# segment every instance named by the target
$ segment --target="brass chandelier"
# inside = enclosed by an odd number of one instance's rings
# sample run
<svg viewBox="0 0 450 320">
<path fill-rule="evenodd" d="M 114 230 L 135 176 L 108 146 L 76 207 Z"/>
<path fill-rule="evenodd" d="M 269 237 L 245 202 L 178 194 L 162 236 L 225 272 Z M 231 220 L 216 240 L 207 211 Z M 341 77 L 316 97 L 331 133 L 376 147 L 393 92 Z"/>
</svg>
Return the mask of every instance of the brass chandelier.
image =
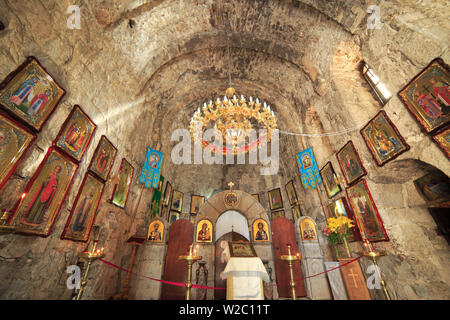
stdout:
<svg viewBox="0 0 450 320">
<path fill-rule="evenodd" d="M 211 99 L 208 104 L 205 102 L 202 108 L 199 107 L 191 118 L 189 129 L 193 140 L 201 143 L 202 147 L 206 149 L 211 149 L 212 153 L 231 154 L 236 155 L 260 148 L 264 144 L 270 142 L 272 130 L 277 130 L 277 121 L 274 113 L 265 101 L 262 105 L 258 97 L 254 100 L 252 96 L 247 100 L 242 94 L 239 99 L 235 94 L 235 90 L 231 85 L 230 62 L 230 54 L 228 40 L 227 42 L 228 64 L 229 89 L 227 89 L 223 99 L 217 98 L 214 104 Z M 203 138 L 204 131 L 208 129 L 214 129 L 215 137 L 221 137 L 222 141 L 216 141 L 212 143 Z M 254 139 L 248 139 L 250 130 L 257 130 L 258 128 L 262 134 Z"/>
</svg>

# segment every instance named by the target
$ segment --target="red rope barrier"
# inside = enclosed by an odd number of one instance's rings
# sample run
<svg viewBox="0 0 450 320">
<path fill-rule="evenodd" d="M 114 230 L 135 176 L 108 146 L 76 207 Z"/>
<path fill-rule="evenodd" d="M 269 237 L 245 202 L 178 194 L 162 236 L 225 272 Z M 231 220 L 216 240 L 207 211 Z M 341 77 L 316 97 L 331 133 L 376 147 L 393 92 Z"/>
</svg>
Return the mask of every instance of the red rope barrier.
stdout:
<svg viewBox="0 0 450 320">
<path fill-rule="evenodd" d="M 186 287 L 186 283 L 182 283 L 164 280 L 154 278 L 143 275 L 138 274 L 131 271 L 118 266 L 114 264 L 103 259 L 98 259 L 102 262 L 119 270 L 131 273 L 132 274 L 152 280 L 170 285 Z M 317 274 L 305 277 L 302 277 L 297 280 L 302 280 L 320 275 L 340 268 L 355 261 L 360 260 L 361 256 L 358 257 L 353 259 L 339 266 L 323 272 L 321 272 Z M 200 285 L 192 284 L 193 289 L 194 288 L 205 289 L 220 290 L 224 290 L 227 288 L 222 288 L 212 287 Z M 284 283 L 278 283 L 272 284 L 275 286 L 284 285 L 290 283 L 288 282 Z"/>
</svg>

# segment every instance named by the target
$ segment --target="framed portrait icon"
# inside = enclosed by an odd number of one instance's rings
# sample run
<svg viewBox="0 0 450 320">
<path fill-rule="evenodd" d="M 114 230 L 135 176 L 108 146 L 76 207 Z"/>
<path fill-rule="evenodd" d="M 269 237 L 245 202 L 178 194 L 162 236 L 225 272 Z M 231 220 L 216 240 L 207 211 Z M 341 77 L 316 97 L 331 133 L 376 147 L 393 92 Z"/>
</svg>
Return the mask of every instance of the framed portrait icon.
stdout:
<svg viewBox="0 0 450 320">
<path fill-rule="evenodd" d="M 335 172 L 331 162 L 329 162 L 325 164 L 325 166 L 320 170 L 320 174 L 324 183 L 325 188 L 328 196 L 329 198 L 333 198 L 336 195 L 342 191 L 341 186 L 336 182 L 335 177 Z"/>
<path fill-rule="evenodd" d="M 295 205 L 297 206 L 293 206 L 291 209 L 293 221 L 294 223 L 303 216 L 302 212 L 301 211 L 300 205 Z"/>
<path fill-rule="evenodd" d="M 62 127 L 58 135 L 53 144 L 55 146 L 64 152 L 69 156 L 78 162 L 80 162 L 90 142 L 96 128 L 95 124 L 83 110 L 77 105 L 75 105 Z"/>
<path fill-rule="evenodd" d="M 204 203 L 205 199 L 203 196 L 193 195 L 191 197 L 191 203 L 190 214 L 192 214 L 196 215 L 199 211 L 201 207 Z"/>
<path fill-rule="evenodd" d="M 410 149 L 409 145 L 405 141 L 397 129 L 388 117 L 385 111 L 382 110 L 362 128 L 360 132 L 364 139 L 372 155 L 378 166 L 382 166 L 397 157 L 402 153 Z"/>
<path fill-rule="evenodd" d="M 168 180 L 166 183 L 165 190 L 163 195 L 162 204 L 168 206 L 170 202 L 170 198 L 172 194 L 172 186 Z"/>
<path fill-rule="evenodd" d="M 212 242 L 213 234 L 213 227 L 212 222 L 206 219 L 202 219 L 197 223 L 196 234 L 196 242 Z"/>
<path fill-rule="evenodd" d="M 292 180 L 288 182 L 285 187 L 286 191 L 290 205 L 294 205 L 296 204 L 298 199 L 297 196 L 293 180 Z"/>
<path fill-rule="evenodd" d="M 253 241 L 256 242 L 269 242 L 270 240 L 270 233 L 269 229 L 268 224 L 264 219 L 256 219 L 253 223 L 253 228 L 252 226 L 253 232 Z"/>
<path fill-rule="evenodd" d="M 400 99 L 420 124 L 426 133 L 430 133 L 444 126 L 450 122 L 450 93 L 449 89 L 450 77 L 450 67 L 440 58 L 435 59 L 407 85 L 398 93 Z"/>
<path fill-rule="evenodd" d="M 111 203 L 121 208 L 125 207 L 132 181 L 134 170 L 133 166 L 123 157 L 121 164 L 118 175 L 119 181 L 118 179 L 118 183 L 114 187 L 113 192 L 111 200 Z"/>
<path fill-rule="evenodd" d="M 160 220 L 152 220 L 150 224 L 148 229 L 147 240 L 151 242 L 162 243 L 164 239 L 164 223 Z"/>
<path fill-rule="evenodd" d="M 89 173 L 86 173 L 73 205 L 68 219 L 60 239 L 65 239 L 75 241 L 85 242 L 89 239 L 89 235 L 94 222 L 98 206 L 100 201 L 104 186 L 104 183 Z"/>
<path fill-rule="evenodd" d="M 14 120 L 0 113 L 0 190 L 13 173 L 22 157 L 36 138 L 35 134 L 34 134 L 22 126 Z"/>
<path fill-rule="evenodd" d="M 354 146 L 352 141 L 348 141 L 341 150 L 337 152 L 336 156 L 342 171 L 345 179 L 348 185 L 350 185 L 357 181 L 360 178 L 366 175 L 367 173 L 364 167 Z"/>
<path fill-rule="evenodd" d="M 9 75 L 6 78 L 0 85 L 0 105 L 8 112 L 34 131 L 39 132 L 49 117 L 53 112 L 64 95 L 65 91 L 50 75 L 40 64 L 36 58 L 32 57 L 28 57 L 26 61 L 18 68 Z"/>
<path fill-rule="evenodd" d="M 102 135 L 99 143 L 96 149 L 90 164 L 88 170 L 98 177 L 103 181 L 107 180 L 112 166 L 114 162 L 117 153 L 117 149 L 114 146 L 106 137 L 107 136 Z"/>
<path fill-rule="evenodd" d="M 176 212 L 181 212 L 182 209 L 183 199 L 184 194 L 182 192 L 175 190 L 174 189 L 172 197 L 171 210 L 178 211 Z"/>
<path fill-rule="evenodd" d="M 357 226 L 362 237 L 367 239 L 372 242 L 381 241 L 388 241 L 389 238 L 385 230 L 377 209 L 364 178 L 352 186 L 347 188 L 346 190 L 349 201 L 353 211 Z"/>
<path fill-rule="evenodd" d="M 269 201 L 270 207 L 271 210 L 275 210 L 283 208 L 283 205 L 281 193 L 281 189 L 280 188 L 276 188 L 268 192 Z"/>
<path fill-rule="evenodd" d="M 14 207 L 11 219 L 12 223 L 20 229 L 19 233 L 34 235 L 45 237 L 49 235 L 72 182 L 74 176 L 78 168 L 78 164 L 55 148 L 51 147 L 48 151 L 46 155 L 33 176 L 25 188 L 25 196 L 18 201 Z"/>
</svg>

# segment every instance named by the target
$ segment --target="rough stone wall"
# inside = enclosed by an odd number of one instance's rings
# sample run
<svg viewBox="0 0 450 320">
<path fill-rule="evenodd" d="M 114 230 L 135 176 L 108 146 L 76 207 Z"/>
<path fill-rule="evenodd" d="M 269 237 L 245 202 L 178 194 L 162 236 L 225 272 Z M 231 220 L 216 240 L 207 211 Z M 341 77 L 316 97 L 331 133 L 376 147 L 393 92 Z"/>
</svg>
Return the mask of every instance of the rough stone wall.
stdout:
<svg viewBox="0 0 450 320">
<path fill-rule="evenodd" d="M 291 215 L 284 185 L 293 178 L 305 213 L 314 218 L 320 229 L 326 223 L 317 191 L 302 189 L 294 154 L 312 145 L 321 167 L 330 159 L 338 172 L 335 154 L 347 140 L 352 139 L 368 172 L 368 185 L 392 241 L 383 244 L 391 254 L 380 262 L 393 295 L 401 299 L 448 298 L 449 277 L 445 270 L 449 255 L 448 245 L 435 231 L 435 224 L 411 182 L 426 171 L 421 163 L 427 163 L 449 175 L 450 163 L 420 127 L 395 95 L 405 84 L 434 58 L 439 56 L 449 63 L 446 1 L 419 2 L 410 0 L 382 1 L 342 0 L 224 1 L 220 0 L 176 1 L 20 1 L 0 0 L 0 19 L 7 28 L 0 32 L 0 80 L 12 71 L 30 55 L 35 56 L 68 92 L 7 184 L 0 192 L 0 208 L 8 209 L 12 207 L 44 156 L 74 104 L 79 104 L 92 117 L 98 128 L 76 176 L 50 236 L 46 239 L 13 235 L 0 235 L 0 279 L 4 285 L 0 289 L 0 299 L 33 298 L 68 299 L 71 292 L 65 288 L 66 266 L 74 263 L 76 255 L 85 245 L 58 240 L 89 162 L 101 135 L 105 134 L 119 150 L 112 172 L 117 172 L 122 156 L 128 159 L 138 172 L 144 160 L 144 147 L 156 147 L 167 155 L 162 172 L 176 190 L 184 192 L 183 212 L 189 212 L 190 194 L 200 194 L 209 197 L 216 191 L 226 189 L 227 181 L 233 181 L 237 188 L 249 193 L 259 193 L 263 207 L 268 209 L 267 190 L 281 187 L 287 218 Z M 279 174 L 272 176 L 259 176 L 260 165 L 174 165 L 169 159 L 172 148 L 171 134 L 176 128 L 186 128 L 193 113 L 204 101 L 221 96 L 228 85 L 226 48 L 226 34 L 231 34 L 232 82 L 238 93 L 266 100 L 275 112 L 281 130 L 302 135 L 281 135 L 281 158 Z M 356 67 L 362 58 L 368 62 L 394 95 L 384 109 L 412 148 L 382 169 L 376 166 L 357 130 L 381 109 Z M 132 247 L 124 243 L 132 234 L 145 234 L 149 219 L 147 213 L 152 192 L 145 190 L 136 209 L 141 188 L 134 182 L 125 211 L 107 203 L 114 186 L 107 181 L 96 221 L 103 229 L 101 237 L 107 252 L 106 259 L 126 268 Z M 119 290 L 125 274 L 97 263 L 92 270 L 86 298 L 107 299 Z M 366 7 L 377 3 L 381 9 L 382 29 L 368 30 Z M 74 4 L 81 6 L 81 30 L 67 30 L 67 7 Z M 326 259 L 333 259 L 325 238 L 319 235 Z M 318 134 L 346 131 L 336 136 L 314 136 Z M 144 259 L 157 262 L 159 253 Z M 322 189 L 323 205 L 330 203 Z M 144 264 L 138 265 L 136 270 L 143 270 Z"/>
</svg>

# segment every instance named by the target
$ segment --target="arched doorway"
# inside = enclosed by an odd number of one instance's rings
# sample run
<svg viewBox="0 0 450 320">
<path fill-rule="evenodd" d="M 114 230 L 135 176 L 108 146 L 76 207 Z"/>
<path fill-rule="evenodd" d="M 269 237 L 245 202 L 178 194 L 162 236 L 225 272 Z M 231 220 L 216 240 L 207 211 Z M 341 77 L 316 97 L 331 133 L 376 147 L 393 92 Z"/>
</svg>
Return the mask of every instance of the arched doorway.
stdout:
<svg viewBox="0 0 450 320">
<path fill-rule="evenodd" d="M 227 252 L 226 250 L 228 241 L 249 241 L 250 239 L 248 222 L 246 217 L 240 213 L 234 210 L 227 210 L 217 219 L 216 226 L 215 251 L 215 270 L 214 279 L 215 287 L 226 287 L 226 280 L 222 280 L 220 276 L 225 268 L 228 261 Z M 214 294 L 214 300 L 226 300 L 226 290 L 216 290 Z"/>
<path fill-rule="evenodd" d="M 232 190 L 236 196 L 235 201 L 231 202 L 225 201 L 230 190 L 219 192 L 211 196 L 201 207 L 197 215 L 194 223 L 196 230 L 199 228 L 198 224 L 205 219 L 211 221 L 214 230 L 213 241 L 206 243 L 199 242 L 194 239 L 199 248 L 200 255 L 204 257 L 205 264 L 208 271 L 208 285 L 222 288 L 226 288 L 226 281 L 220 280 L 220 274 L 224 269 L 227 262 L 222 260 L 222 254 L 225 254 L 221 245 L 233 240 L 251 241 L 251 234 L 250 229 L 251 223 L 257 219 L 261 218 L 268 222 L 270 221 L 268 217 L 266 209 L 250 194 L 239 190 Z M 270 244 L 259 245 L 259 249 L 255 244 L 256 253 L 261 252 L 264 259 L 273 262 L 273 255 Z M 207 294 L 207 299 L 226 299 L 226 290 L 209 290 Z"/>
</svg>

